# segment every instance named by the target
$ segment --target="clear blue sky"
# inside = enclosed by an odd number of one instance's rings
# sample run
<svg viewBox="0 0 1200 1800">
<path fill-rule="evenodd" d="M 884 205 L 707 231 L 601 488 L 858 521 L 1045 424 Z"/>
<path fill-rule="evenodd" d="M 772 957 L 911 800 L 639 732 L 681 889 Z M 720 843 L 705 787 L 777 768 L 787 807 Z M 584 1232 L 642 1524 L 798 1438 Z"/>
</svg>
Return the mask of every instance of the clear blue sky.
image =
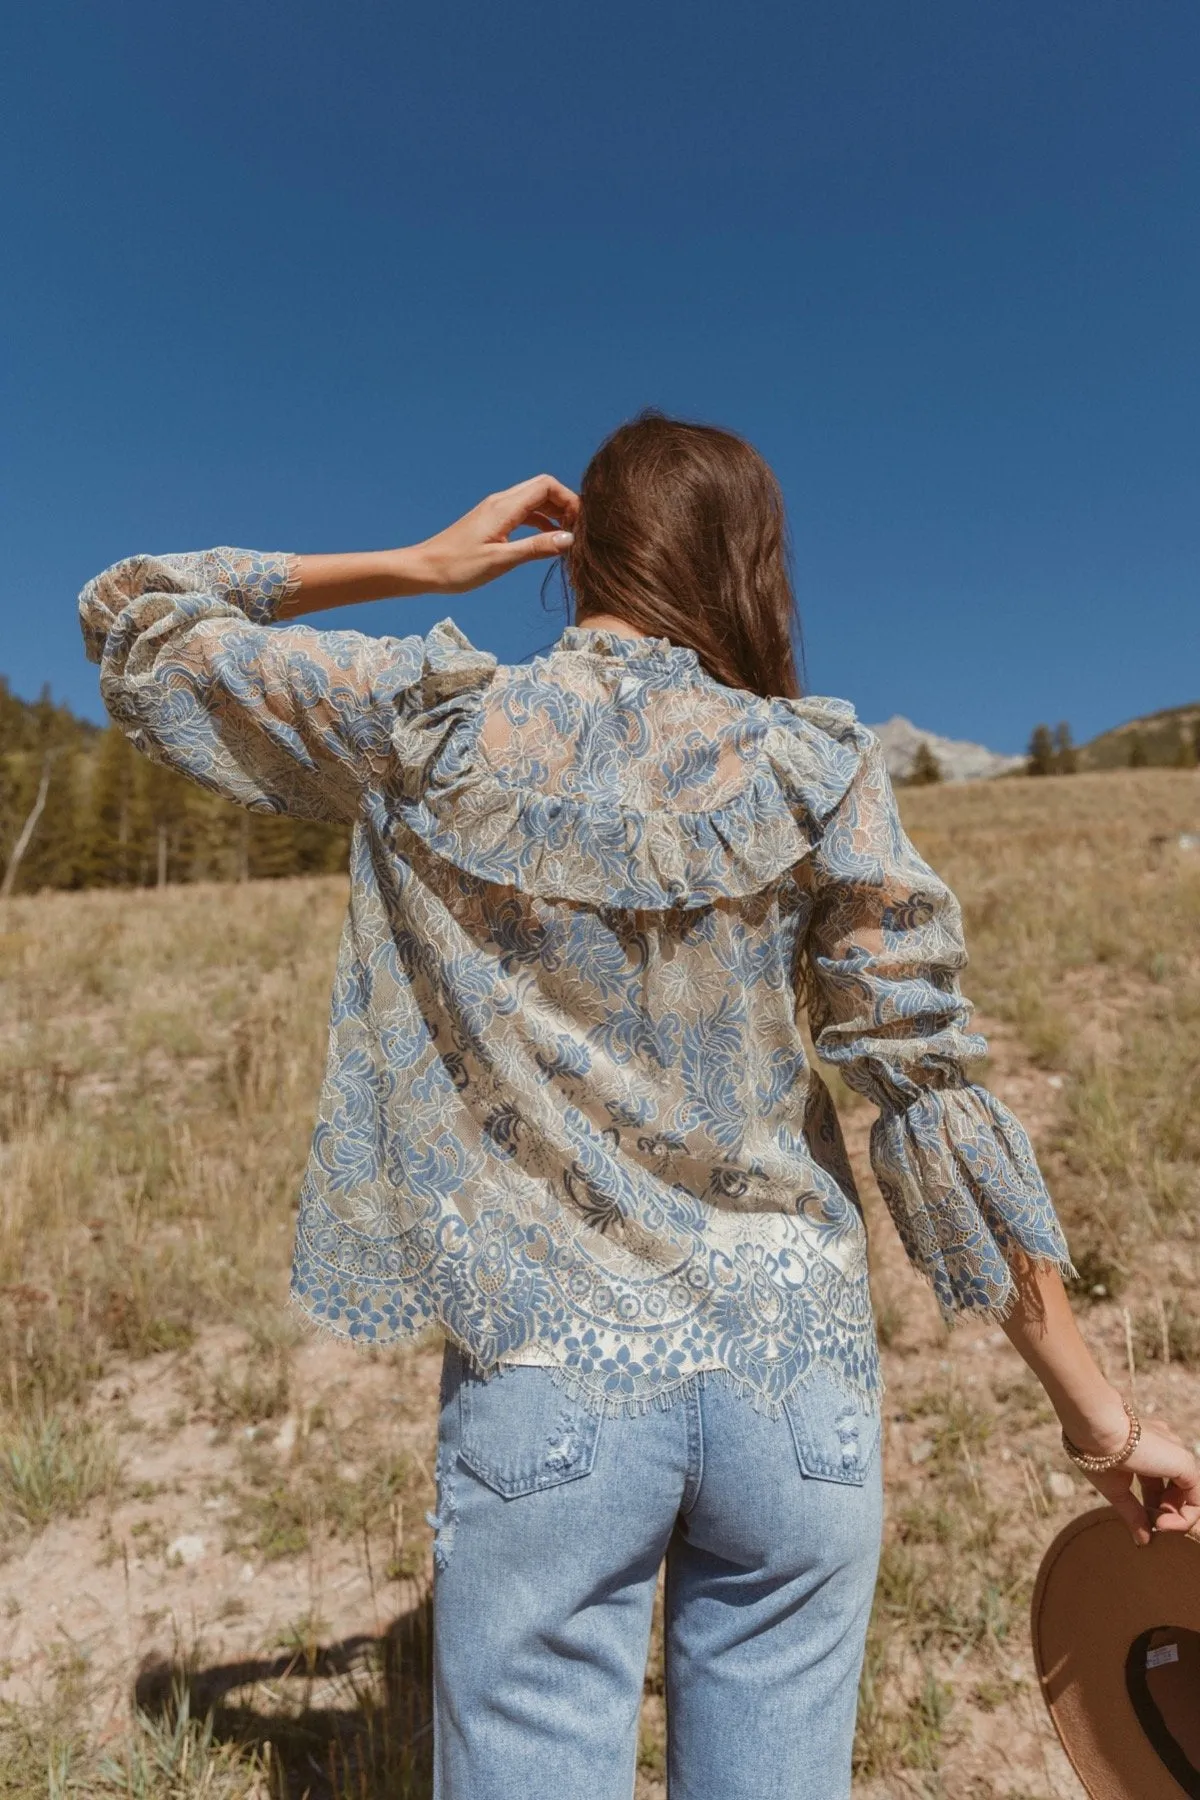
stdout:
<svg viewBox="0 0 1200 1800">
<path fill-rule="evenodd" d="M 226 543 L 314 550 L 375 547 L 426 535 L 492 488 L 546 468 L 573 482 L 601 434 L 646 403 L 744 430 L 776 465 L 789 502 L 812 688 L 848 695 L 872 722 L 900 710 L 929 729 L 1018 750 L 1036 719 L 1067 717 L 1081 739 L 1126 716 L 1200 696 L 1200 101 L 1200 14 L 1193 0 L 799 0 L 735 7 L 706 0 L 605 0 L 599 5 L 394 4 L 41 0 L 8 13 L 3 81 L 3 535 L 0 668 L 26 696 L 42 685 L 99 717 L 94 672 L 82 660 L 72 604 L 83 579 L 124 553 Z M 516 658 L 557 635 L 525 571 L 475 596 L 365 608 L 349 621 L 380 632 L 423 629 L 450 610 L 479 643 Z"/>
</svg>

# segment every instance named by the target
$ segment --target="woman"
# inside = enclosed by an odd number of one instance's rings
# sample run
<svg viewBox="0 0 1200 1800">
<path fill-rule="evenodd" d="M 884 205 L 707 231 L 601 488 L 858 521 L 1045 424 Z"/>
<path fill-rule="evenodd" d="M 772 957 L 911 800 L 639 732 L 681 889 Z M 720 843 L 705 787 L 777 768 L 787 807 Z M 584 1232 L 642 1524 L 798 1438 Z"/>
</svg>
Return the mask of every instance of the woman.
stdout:
<svg viewBox="0 0 1200 1800">
<path fill-rule="evenodd" d="M 546 476 L 491 497 L 440 535 L 396 553 L 293 557 L 229 551 L 130 559 L 96 578 L 81 595 L 84 632 L 110 713 L 148 755 L 255 809 L 352 822 L 351 898 L 338 958 L 327 1069 L 300 1210 L 292 1287 L 301 1307 L 334 1332 L 379 1344 L 439 1325 L 445 1336 L 435 1555 L 437 1793 L 445 1800 L 616 1800 L 633 1792 L 638 1710 L 657 1572 L 665 1556 L 670 1786 L 687 1800 L 833 1800 L 848 1793 L 855 1699 L 880 1537 L 879 1383 L 861 1214 L 828 1090 L 806 1062 L 797 1016 L 806 1009 L 818 1056 L 878 1106 L 872 1163 L 907 1250 L 947 1312 L 996 1316 L 1055 1404 L 1070 1450 L 1141 1541 L 1200 1519 L 1200 1473 L 1167 1426 L 1136 1422 L 1083 1345 L 1063 1292 L 1066 1248 L 1025 1132 L 965 1071 L 984 1051 L 957 983 L 965 958 L 957 903 L 904 836 L 878 745 L 844 702 L 799 696 L 781 496 L 769 468 L 734 434 L 648 414 L 615 432 L 588 465 L 579 497 Z M 529 666 L 499 667 L 445 620 L 424 638 L 377 639 L 286 624 L 299 614 L 386 596 L 469 590 L 524 561 L 562 556 L 578 621 Z"/>
</svg>

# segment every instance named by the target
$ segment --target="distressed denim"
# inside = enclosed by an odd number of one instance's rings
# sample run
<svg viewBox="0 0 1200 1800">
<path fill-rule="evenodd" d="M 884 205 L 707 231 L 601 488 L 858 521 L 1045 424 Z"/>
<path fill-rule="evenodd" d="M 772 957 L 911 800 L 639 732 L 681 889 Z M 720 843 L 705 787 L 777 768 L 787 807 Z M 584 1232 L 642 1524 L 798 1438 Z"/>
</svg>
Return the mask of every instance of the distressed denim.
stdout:
<svg viewBox="0 0 1200 1800">
<path fill-rule="evenodd" d="M 670 1800 L 840 1800 L 847 1795 L 859 1673 L 877 1567 L 882 1510 L 878 1420 L 823 1374 L 799 1390 L 774 1419 L 756 1410 L 720 1377 L 697 1379 L 645 1411 L 602 1414 L 571 1397 L 546 1368 L 514 1368 L 484 1378 L 453 1348 L 447 1348 L 443 1375 L 435 1546 L 435 1800 L 630 1800 L 634 1790 L 639 1712 L 658 1572 L 664 1560 Z"/>
</svg>

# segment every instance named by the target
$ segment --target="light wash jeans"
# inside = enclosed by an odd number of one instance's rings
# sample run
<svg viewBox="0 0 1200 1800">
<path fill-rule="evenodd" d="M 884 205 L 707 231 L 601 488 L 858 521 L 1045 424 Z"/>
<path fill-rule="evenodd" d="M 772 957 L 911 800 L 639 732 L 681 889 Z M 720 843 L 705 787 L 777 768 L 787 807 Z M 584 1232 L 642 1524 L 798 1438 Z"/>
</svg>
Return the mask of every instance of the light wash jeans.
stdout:
<svg viewBox="0 0 1200 1800">
<path fill-rule="evenodd" d="M 452 1347 L 445 1358 L 439 1443 L 435 1560 L 435 1800 L 630 1800 L 634 1790 L 638 1719 L 658 1570 L 665 1556 L 668 1773 L 670 1800 L 843 1800 L 849 1793 L 856 1692 L 878 1560 L 882 1510 L 877 1421 L 820 1378 L 771 1421 L 717 1379 L 690 1383 L 668 1408 L 601 1418 L 568 1398 L 547 1369 L 517 1368 L 483 1380 Z"/>
</svg>

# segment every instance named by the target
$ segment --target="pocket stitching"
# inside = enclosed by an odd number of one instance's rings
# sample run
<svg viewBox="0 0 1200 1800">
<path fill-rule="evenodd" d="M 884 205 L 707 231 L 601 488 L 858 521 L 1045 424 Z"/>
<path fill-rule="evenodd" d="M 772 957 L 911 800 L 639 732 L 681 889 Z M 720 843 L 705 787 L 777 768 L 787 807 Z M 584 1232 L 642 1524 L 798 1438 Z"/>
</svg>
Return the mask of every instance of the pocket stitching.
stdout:
<svg viewBox="0 0 1200 1800">
<path fill-rule="evenodd" d="M 858 1488 L 864 1486 L 879 1448 L 881 1433 L 881 1422 L 878 1416 L 844 1404 L 831 1420 L 821 1416 L 816 1422 L 810 1418 L 802 1395 L 784 1402 L 799 1468 L 805 1477 Z M 837 1463 L 817 1448 L 818 1441 L 834 1435 L 844 1443 L 844 1434 L 838 1430 L 839 1421 L 852 1416 L 860 1425 L 860 1453 L 853 1465 L 853 1473 L 844 1455 Z M 861 1450 L 861 1427 L 865 1423 L 870 1441 L 864 1455 Z"/>
<path fill-rule="evenodd" d="M 465 1382 L 459 1394 L 460 1408 L 459 1456 L 468 1469 L 503 1498 L 510 1499 L 564 1485 L 590 1474 L 594 1464 L 601 1419 L 581 1408 L 574 1410 L 564 1404 L 549 1438 L 539 1442 L 538 1451 L 557 1457 L 553 1464 L 547 1456 L 535 1472 L 512 1475 L 498 1469 L 479 1446 L 471 1443 L 472 1428 L 470 1386 Z M 578 1435 L 578 1453 L 568 1459 L 555 1449 L 556 1441 L 568 1432 Z"/>
</svg>

